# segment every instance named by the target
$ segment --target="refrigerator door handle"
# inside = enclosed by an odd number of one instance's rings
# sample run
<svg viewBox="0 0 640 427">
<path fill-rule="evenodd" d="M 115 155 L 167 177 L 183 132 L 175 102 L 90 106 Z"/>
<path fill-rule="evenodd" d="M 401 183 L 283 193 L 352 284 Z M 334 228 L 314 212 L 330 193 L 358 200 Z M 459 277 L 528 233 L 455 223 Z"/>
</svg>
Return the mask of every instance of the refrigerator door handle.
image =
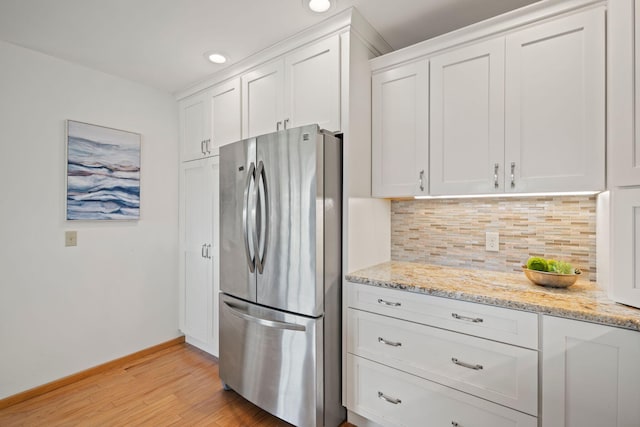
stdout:
<svg viewBox="0 0 640 427">
<path fill-rule="evenodd" d="M 256 175 L 260 178 L 257 185 L 259 191 L 262 183 L 262 193 L 260 197 L 261 206 L 261 210 L 264 214 L 264 220 L 261 221 L 261 227 L 260 238 L 262 243 L 260 246 L 260 240 L 258 246 L 261 250 L 260 257 L 261 273 L 266 262 L 268 244 L 269 242 L 269 232 L 270 214 L 269 207 L 270 203 L 269 198 L 270 197 L 267 182 L 266 172 L 262 161 L 259 162 L 259 174 Z"/>
<path fill-rule="evenodd" d="M 254 203 L 251 210 L 251 222 L 252 226 L 251 231 L 252 240 L 254 255 L 255 268 L 259 273 L 263 273 L 263 266 L 259 254 L 259 228 L 262 227 L 258 223 L 261 207 L 259 191 L 259 184 L 262 166 L 264 165 L 260 162 L 256 170 L 253 191 L 253 199 Z"/>
<path fill-rule="evenodd" d="M 264 162 L 260 161 L 256 171 L 256 182 L 254 188 L 254 199 L 259 208 L 252 212 L 253 216 L 253 234 L 255 258 L 256 267 L 259 273 L 263 273 L 265 264 L 269 233 L 269 199 L 268 188 L 264 166 Z M 258 225 L 258 216 L 260 217 Z"/>
<path fill-rule="evenodd" d="M 255 180 L 254 176 L 255 168 L 255 164 L 251 162 L 246 181 L 244 193 L 242 216 L 243 232 L 243 236 L 246 258 L 249 269 L 252 274 L 255 270 L 256 264 L 256 251 L 252 256 L 249 241 L 249 232 L 248 228 L 249 214 L 248 216 L 249 207 L 250 187 L 253 180 L 255 186 Z M 253 227 L 255 231 L 255 224 Z"/>
<path fill-rule="evenodd" d="M 235 315 L 235 316 L 253 323 L 272 328 L 286 330 L 302 331 L 306 331 L 306 327 L 298 324 L 279 321 L 266 319 L 253 316 L 244 311 L 241 311 L 239 307 L 224 300 L 224 302 L 231 314 Z"/>
</svg>

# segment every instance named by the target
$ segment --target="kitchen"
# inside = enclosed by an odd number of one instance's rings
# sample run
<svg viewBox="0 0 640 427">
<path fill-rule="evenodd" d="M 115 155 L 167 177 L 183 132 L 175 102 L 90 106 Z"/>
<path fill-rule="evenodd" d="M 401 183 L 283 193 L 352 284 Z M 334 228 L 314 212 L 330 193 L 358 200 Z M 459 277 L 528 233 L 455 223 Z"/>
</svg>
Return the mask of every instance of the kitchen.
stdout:
<svg viewBox="0 0 640 427">
<path fill-rule="evenodd" d="M 27 193 L 8 190 L 19 214 L 3 220 L 3 258 L 7 266 L 2 299 L 3 342 L 15 343 L 3 355 L 4 383 L 3 395 L 10 395 L 176 337 L 180 314 L 175 302 L 179 297 L 176 281 L 180 269 L 174 256 L 179 250 L 178 234 L 168 235 L 162 230 L 179 228 L 178 203 L 178 182 L 170 177 L 179 175 L 177 142 L 171 136 L 179 133 L 175 97 L 115 79 L 10 45 L 3 45 L 3 58 L 13 58 L 3 70 L 3 94 L 8 94 L 2 110 L 14 125 L 7 128 L 7 141 L 21 141 L 12 145 L 3 144 L 3 182 L 13 182 L 19 173 Z M 64 155 L 57 136 L 64 135 L 62 121 L 68 117 L 140 132 L 149 143 L 143 146 L 143 169 L 143 220 L 136 224 L 79 226 L 78 248 L 61 248 L 60 232 L 77 226 L 63 221 L 62 191 Z M 351 142 L 345 153 L 345 187 L 348 197 L 343 253 L 345 273 L 391 259 L 426 262 L 424 258 L 409 259 L 407 241 L 412 242 L 409 228 L 403 234 L 400 216 L 421 215 L 418 209 L 435 209 L 445 217 L 453 218 L 463 212 L 482 210 L 476 203 L 438 200 L 414 202 L 370 198 L 370 164 L 357 155 L 368 145 L 367 107 L 361 104 L 368 89 L 368 77 L 350 82 L 350 95 L 341 111 L 340 122 L 350 124 L 344 140 Z M 578 236 L 592 236 L 597 226 L 593 213 L 598 207 L 594 196 L 580 196 L 577 203 L 564 203 L 566 210 L 553 217 L 526 217 L 527 227 L 588 211 L 587 220 L 550 230 L 557 233 L 584 226 Z M 510 259 L 509 270 L 529 256 L 526 249 L 511 259 L 507 245 L 516 245 L 501 223 L 489 222 L 495 229 L 480 226 L 471 244 L 473 255 L 468 266 L 479 268 L 478 261 L 485 257 L 485 265 L 498 262 L 483 249 L 485 231 L 500 231 L 501 256 Z M 609 126 L 609 132 L 627 132 L 623 125 L 633 119 L 623 117 L 634 109 L 618 107 L 611 96 L 625 97 L 621 104 L 630 103 L 630 84 L 614 83 L 608 96 L 609 111 L 619 110 L 614 116 L 621 126 Z M 516 200 L 502 199 L 486 210 L 480 222 L 493 219 L 493 209 L 532 211 L 544 203 L 525 198 Z M 584 252 L 573 262 L 590 274 L 607 267 L 595 267 L 593 248 L 606 250 L 606 245 L 596 245 L 593 237 L 577 243 Z M 470 251 L 436 233 L 423 238 L 440 242 L 430 253 L 452 252 L 454 260 Z M 633 177 L 623 177 L 623 167 L 609 169 L 620 186 L 633 185 Z M 362 56 L 369 54 L 352 41 L 353 64 L 363 64 Z M 614 48 L 623 44 L 614 43 L 607 54 L 632 61 Z M 44 183 L 36 179 L 46 172 L 48 187 L 38 192 Z M 353 67 L 352 74 L 368 76 L 368 71 Z M 191 335 L 207 338 L 207 329 Z M 79 350 L 87 343 L 94 349 L 89 352 Z M 520 220 L 505 219 L 507 228 L 515 223 Z M 411 184 L 417 184 L 419 176 L 411 174 Z M 504 269 L 506 263 L 489 267 Z M 118 98 L 126 95 L 125 106 Z M 39 141 L 32 148 L 27 141 Z M 77 350 L 69 357 L 68 348 Z M 609 15 L 616 11 L 611 3 Z M 277 56 L 276 50 L 264 54 Z M 619 194 L 631 194 L 632 188 Z M 632 78 L 628 75 L 614 82 Z M 542 229 L 531 234 L 547 233 Z M 119 269 L 123 277 L 113 274 Z M 178 97 L 186 98 L 186 90 Z M 627 11 L 617 12 L 629 17 Z"/>
</svg>

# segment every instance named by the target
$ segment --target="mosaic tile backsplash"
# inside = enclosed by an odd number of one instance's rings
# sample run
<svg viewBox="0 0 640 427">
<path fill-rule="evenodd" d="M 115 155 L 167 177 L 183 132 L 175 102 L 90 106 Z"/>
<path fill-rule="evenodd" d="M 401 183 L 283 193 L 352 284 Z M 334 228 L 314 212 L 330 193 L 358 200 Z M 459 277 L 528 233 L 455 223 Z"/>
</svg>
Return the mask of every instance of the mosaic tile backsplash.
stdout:
<svg viewBox="0 0 640 427">
<path fill-rule="evenodd" d="M 583 280 L 596 281 L 596 196 L 565 196 L 554 197 L 445 199 L 393 201 L 391 205 L 391 259 L 395 261 L 406 261 L 496 271 L 521 271 L 521 265 L 531 256 L 539 256 L 570 262 L 583 271 Z M 500 233 L 499 252 L 485 252 L 485 231 L 496 231 Z"/>
</svg>

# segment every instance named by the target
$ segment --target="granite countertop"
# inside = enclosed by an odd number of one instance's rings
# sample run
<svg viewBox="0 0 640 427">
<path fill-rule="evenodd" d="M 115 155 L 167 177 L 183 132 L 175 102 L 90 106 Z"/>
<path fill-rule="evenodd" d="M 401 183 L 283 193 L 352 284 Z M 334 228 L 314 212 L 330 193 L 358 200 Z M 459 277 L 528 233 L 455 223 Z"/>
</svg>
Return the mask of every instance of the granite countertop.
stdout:
<svg viewBox="0 0 640 427">
<path fill-rule="evenodd" d="M 347 274 L 346 279 L 351 282 L 467 301 L 591 322 L 640 331 L 640 309 L 619 304 L 609 299 L 606 293 L 594 283 L 579 279 L 572 287 L 561 289 L 544 287 L 533 284 L 522 274 L 463 269 L 459 268 L 415 263 L 391 261 Z"/>
</svg>

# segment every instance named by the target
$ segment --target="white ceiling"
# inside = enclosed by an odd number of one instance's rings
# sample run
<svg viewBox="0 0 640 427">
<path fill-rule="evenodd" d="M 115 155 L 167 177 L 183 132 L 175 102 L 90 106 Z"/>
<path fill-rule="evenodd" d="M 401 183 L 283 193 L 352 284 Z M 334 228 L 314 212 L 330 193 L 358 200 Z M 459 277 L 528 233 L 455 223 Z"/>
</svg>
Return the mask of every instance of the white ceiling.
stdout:
<svg viewBox="0 0 640 427">
<path fill-rule="evenodd" d="M 204 79 L 225 67 L 325 19 L 327 15 L 317 15 L 303 8 L 303 0 L 0 0 L 0 39 L 173 93 Z M 538 0 L 339 0 L 331 15 L 354 5 L 395 50 L 435 36 L 531 3 Z M 225 66 L 210 64 L 202 55 L 209 50 L 220 50 L 231 59 Z"/>
</svg>

